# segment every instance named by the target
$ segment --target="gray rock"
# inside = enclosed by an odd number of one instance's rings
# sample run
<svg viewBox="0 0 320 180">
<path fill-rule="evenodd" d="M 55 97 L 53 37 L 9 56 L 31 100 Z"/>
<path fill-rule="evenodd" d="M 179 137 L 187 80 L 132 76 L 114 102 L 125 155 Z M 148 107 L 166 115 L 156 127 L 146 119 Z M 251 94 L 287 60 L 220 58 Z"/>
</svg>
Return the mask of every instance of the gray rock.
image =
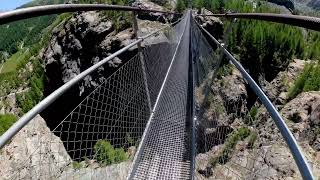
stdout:
<svg viewBox="0 0 320 180">
<path fill-rule="evenodd" d="M 71 163 L 71 159 L 65 149 L 60 139 L 52 133 L 46 125 L 45 121 L 38 115 L 32 120 L 13 138 L 11 142 L 4 147 L 1 151 L 0 158 L 0 176 L 4 179 L 50 179 L 58 175 Z"/>
<path fill-rule="evenodd" d="M 224 102 L 226 110 L 228 114 L 233 113 L 244 113 L 246 106 L 247 93 L 245 83 L 243 78 L 239 71 L 235 70 L 233 70 L 231 75 L 222 78 L 222 80 L 223 86 L 219 88 L 220 94 Z"/>
<path fill-rule="evenodd" d="M 287 147 L 275 144 L 269 148 L 266 154 L 265 161 L 266 163 L 274 169 L 278 171 L 282 176 L 289 177 L 293 176 L 294 173 L 298 173 L 298 170 L 294 160 L 291 154 L 289 149 Z"/>
<path fill-rule="evenodd" d="M 172 22 L 177 20 L 177 17 L 175 16 L 170 15 L 162 13 L 156 12 L 142 12 L 138 14 L 138 18 L 142 20 L 158 21 L 162 23 L 165 23 L 169 21 L 173 21 Z M 168 10 L 159 5 L 149 1 L 137 1 L 132 4 L 133 7 L 139 7 L 139 8 L 155 10 L 162 11 L 166 11 Z M 163 2 L 162 0 L 161 2 Z"/>
<path fill-rule="evenodd" d="M 87 167 L 86 168 L 74 169 L 71 166 L 66 172 L 65 170 L 59 178 L 60 179 L 64 179 L 85 180 L 92 180 L 90 179 L 101 180 L 109 179 L 116 180 L 124 180 L 127 178 L 130 168 L 132 164 L 131 162 L 122 162 L 122 163 L 110 165 L 105 167 L 101 167 L 96 163 L 94 163 Z"/>
<path fill-rule="evenodd" d="M 275 101 L 275 103 L 280 105 L 284 105 L 288 99 L 287 93 L 288 89 L 288 88 L 292 86 L 295 80 L 302 71 L 304 67 L 304 65 L 309 61 L 298 60 L 300 59 L 294 59 L 288 66 L 286 70 L 284 71 L 279 72 L 277 76 L 270 82 L 265 81 L 264 79 L 260 79 L 260 83 L 262 87 L 263 91 L 264 91 L 271 101 Z"/>
<path fill-rule="evenodd" d="M 218 39 L 222 39 L 223 37 L 224 29 L 222 21 L 218 18 L 213 16 L 196 16 L 196 20 L 212 35 L 216 38 Z M 214 14 L 208 10 L 204 8 L 201 9 L 201 14 L 210 15 Z"/>
</svg>

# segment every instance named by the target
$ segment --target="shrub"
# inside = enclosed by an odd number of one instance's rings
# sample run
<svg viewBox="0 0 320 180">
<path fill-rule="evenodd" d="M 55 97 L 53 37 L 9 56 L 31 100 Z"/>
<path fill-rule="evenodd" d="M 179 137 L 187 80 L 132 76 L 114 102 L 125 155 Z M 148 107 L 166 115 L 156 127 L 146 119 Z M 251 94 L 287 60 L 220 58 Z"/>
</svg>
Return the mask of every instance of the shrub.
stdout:
<svg viewBox="0 0 320 180">
<path fill-rule="evenodd" d="M 118 148 L 114 149 L 114 148 L 109 141 L 103 140 L 98 140 L 95 145 L 94 148 L 95 155 L 98 162 L 103 165 L 108 165 L 125 161 L 128 159 L 127 155 L 124 150 L 123 148 Z"/>
<path fill-rule="evenodd" d="M 250 110 L 248 114 L 247 115 L 244 120 L 245 120 L 244 123 L 248 125 L 252 125 L 256 119 L 257 117 L 258 111 L 258 107 L 254 106 L 250 109 Z"/>
<path fill-rule="evenodd" d="M 214 167 L 215 167 L 217 163 L 224 164 L 229 161 L 230 158 L 234 151 L 234 149 L 238 142 L 243 140 L 249 136 L 251 132 L 250 131 L 247 127 L 242 127 L 235 131 L 227 138 L 222 151 L 220 152 L 218 156 L 210 158 L 209 162 L 213 168 Z"/>
<path fill-rule="evenodd" d="M 80 169 L 82 167 L 80 162 L 75 161 L 73 162 L 72 163 L 72 167 L 75 169 Z"/>
<path fill-rule="evenodd" d="M 291 99 L 295 97 L 300 93 L 302 92 L 313 91 L 319 91 L 320 89 L 320 63 L 318 62 L 319 63 L 314 63 L 306 64 L 302 72 L 299 76 L 294 83 L 294 85 L 289 89 L 288 96 Z"/>
<path fill-rule="evenodd" d="M 184 11 L 186 7 L 184 0 L 177 0 L 176 11 L 180 12 L 180 13 Z"/>
<path fill-rule="evenodd" d="M 219 68 L 217 73 L 217 77 L 220 79 L 224 76 L 232 74 L 232 65 L 230 64 L 227 64 L 223 65 Z"/>
<path fill-rule="evenodd" d="M 128 158 L 126 153 L 123 148 L 116 148 L 115 151 L 115 163 L 119 163 L 127 160 Z"/>
<path fill-rule="evenodd" d="M 1 135 L 5 132 L 13 125 L 16 120 L 16 117 L 12 114 L 3 114 L 5 115 L 0 115 L 0 135 Z"/>
<path fill-rule="evenodd" d="M 254 146 L 254 144 L 257 139 L 257 133 L 256 132 L 252 132 L 250 136 L 249 137 L 248 143 L 247 147 L 250 149 L 252 149 Z"/>
</svg>

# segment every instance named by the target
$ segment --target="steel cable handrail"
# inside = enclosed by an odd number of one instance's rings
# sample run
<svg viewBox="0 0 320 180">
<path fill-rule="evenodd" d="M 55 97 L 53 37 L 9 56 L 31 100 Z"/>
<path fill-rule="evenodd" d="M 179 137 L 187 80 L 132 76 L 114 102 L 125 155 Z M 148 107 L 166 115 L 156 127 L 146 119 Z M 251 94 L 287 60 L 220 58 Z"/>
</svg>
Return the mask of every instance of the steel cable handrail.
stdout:
<svg viewBox="0 0 320 180">
<path fill-rule="evenodd" d="M 196 20 L 194 20 L 201 29 L 204 32 L 220 47 L 233 65 L 240 71 L 242 75 L 250 86 L 254 93 L 258 96 L 262 103 L 270 114 L 275 123 L 280 131 L 281 134 L 289 148 L 293 156 L 301 174 L 304 180 L 305 179 L 310 180 L 314 179 L 312 172 L 299 146 L 296 140 L 283 119 L 277 110 L 269 99 L 258 85 L 253 79 L 246 71 L 243 66 L 239 63 L 229 51 L 225 49 L 223 45 L 216 39 L 205 29 L 200 25 L 198 23 Z"/>
<path fill-rule="evenodd" d="M 224 14 L 209 14 L 211 15 L 200 14 L 197 16 L 212 16 L 216 17 L 235 18 L 252 19 L 257 20 L 261 20 L 286 24 L 311 29 L 313 30 L 320 31 L 320 18 L 314 17 L 295 15 L 282 14 L 268 13 L 228 13 Z"/>
<path fill-rule="evenodd" d="M 14 124 L 3 134 L 0 137 L 0 149 L 4 147 L 6 144 L 8 142 L 26 125 L 38 114 L 51 104 L 63 94 L 72 87 L 87 76 L 88 75 L 92 73 L 100 67 L 119 55 L 128 50 L 132 47 L 140 43 L 144 40 L 154 35 L 176 23 L 176 22 L 181 20 L 182 19 L 177 20 L 177 21 L 167 25 L 164 27 L 152 32 L 151 33 L 144 36 L 140 37 L 135 41 L 102 60 L 92 66 L 76 76 L 66 83 L 53 92 L 51 94 L 41 101 L 29 111 L 25 114 Z"/>
<path fill-rule="evenodd" d="M 137 7 L 125 6 L 116 5 L 100 4 L 59 4 L 57 5 L 52 5 L 38 6 L 19 9 L 3 13 L 0 14 L 0 25 L 11 22 L 30 18 L 40 16 L 54 14 L 69 12 L 85 11 L 106 10 L 128 11 L 145 12 L 163 13 L 166 14 L 180 14 L 181 16 L 181 13 L 166 11 L 147 9 Z"/>
</svg>

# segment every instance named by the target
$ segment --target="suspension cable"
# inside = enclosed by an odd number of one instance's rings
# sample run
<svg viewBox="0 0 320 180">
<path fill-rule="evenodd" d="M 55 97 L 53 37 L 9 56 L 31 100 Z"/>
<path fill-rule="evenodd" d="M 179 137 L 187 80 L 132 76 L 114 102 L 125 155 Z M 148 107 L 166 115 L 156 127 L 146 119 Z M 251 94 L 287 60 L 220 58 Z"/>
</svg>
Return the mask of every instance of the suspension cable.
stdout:
<svg viewBox="0 0 320 180">
<path fill-rule="evenodd" d="M 266 13 L 228 13 L 224 14 L 211 14 L 209 15 L 201 14 L 197 16 L 212 16 L 216 17 L 235 18 L 252 19 L 257 20 L 261 20 L 285 24 L 302 27 L 313 30 L 320 31 L 320 18 L 307 16 L 293 15 L 284 14 Z"/>
<path fill-rule="evenodd" d="M 86 11 L 105 10 L 128 11 L 145 12 L 163 13 L 166 14 L 176 14 L 181 15 L 181 13 L 172 12 L 168 11 L 164 11 L 148 9 L 141 8 L 137 7 L 125 6 L 116 5 L 100 4 L 60 4 L 56 5 L 52 5 L 38 6 L 19 9 L 3 13 L 0 14 L 0 25 L 11 22 L 19 20 L 26 19 L 39 16 L 55 14 L 63 13 L 68 12 Z"/>
</svg>

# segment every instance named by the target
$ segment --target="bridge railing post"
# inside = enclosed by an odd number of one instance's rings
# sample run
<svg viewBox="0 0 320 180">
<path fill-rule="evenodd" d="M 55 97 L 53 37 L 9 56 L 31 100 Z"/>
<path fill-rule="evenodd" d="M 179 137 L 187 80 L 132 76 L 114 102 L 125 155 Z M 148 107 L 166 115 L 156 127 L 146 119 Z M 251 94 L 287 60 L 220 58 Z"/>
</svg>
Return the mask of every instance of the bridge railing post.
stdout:
<svg viewBox="0 0 320 180">
<path fill-rule="evenodd" d="M 145 65 L 144 57 L 142 51 L 141 42 L 137 43 L 138 51 L 142 68 L 144 81 L 145 87 L 148 102 L 148 106 L 151 113 L 152 111 L 152 107 L 151 102 L 149 89 L 148 85 L 146 72 Z M 132 11 L 133 19 L 133 28 L 134 38 L 138 40 L 139 39 L 138 30 L 139 32 L 137 17 L 137 13 L 136 11 Z"/>
</svg>

